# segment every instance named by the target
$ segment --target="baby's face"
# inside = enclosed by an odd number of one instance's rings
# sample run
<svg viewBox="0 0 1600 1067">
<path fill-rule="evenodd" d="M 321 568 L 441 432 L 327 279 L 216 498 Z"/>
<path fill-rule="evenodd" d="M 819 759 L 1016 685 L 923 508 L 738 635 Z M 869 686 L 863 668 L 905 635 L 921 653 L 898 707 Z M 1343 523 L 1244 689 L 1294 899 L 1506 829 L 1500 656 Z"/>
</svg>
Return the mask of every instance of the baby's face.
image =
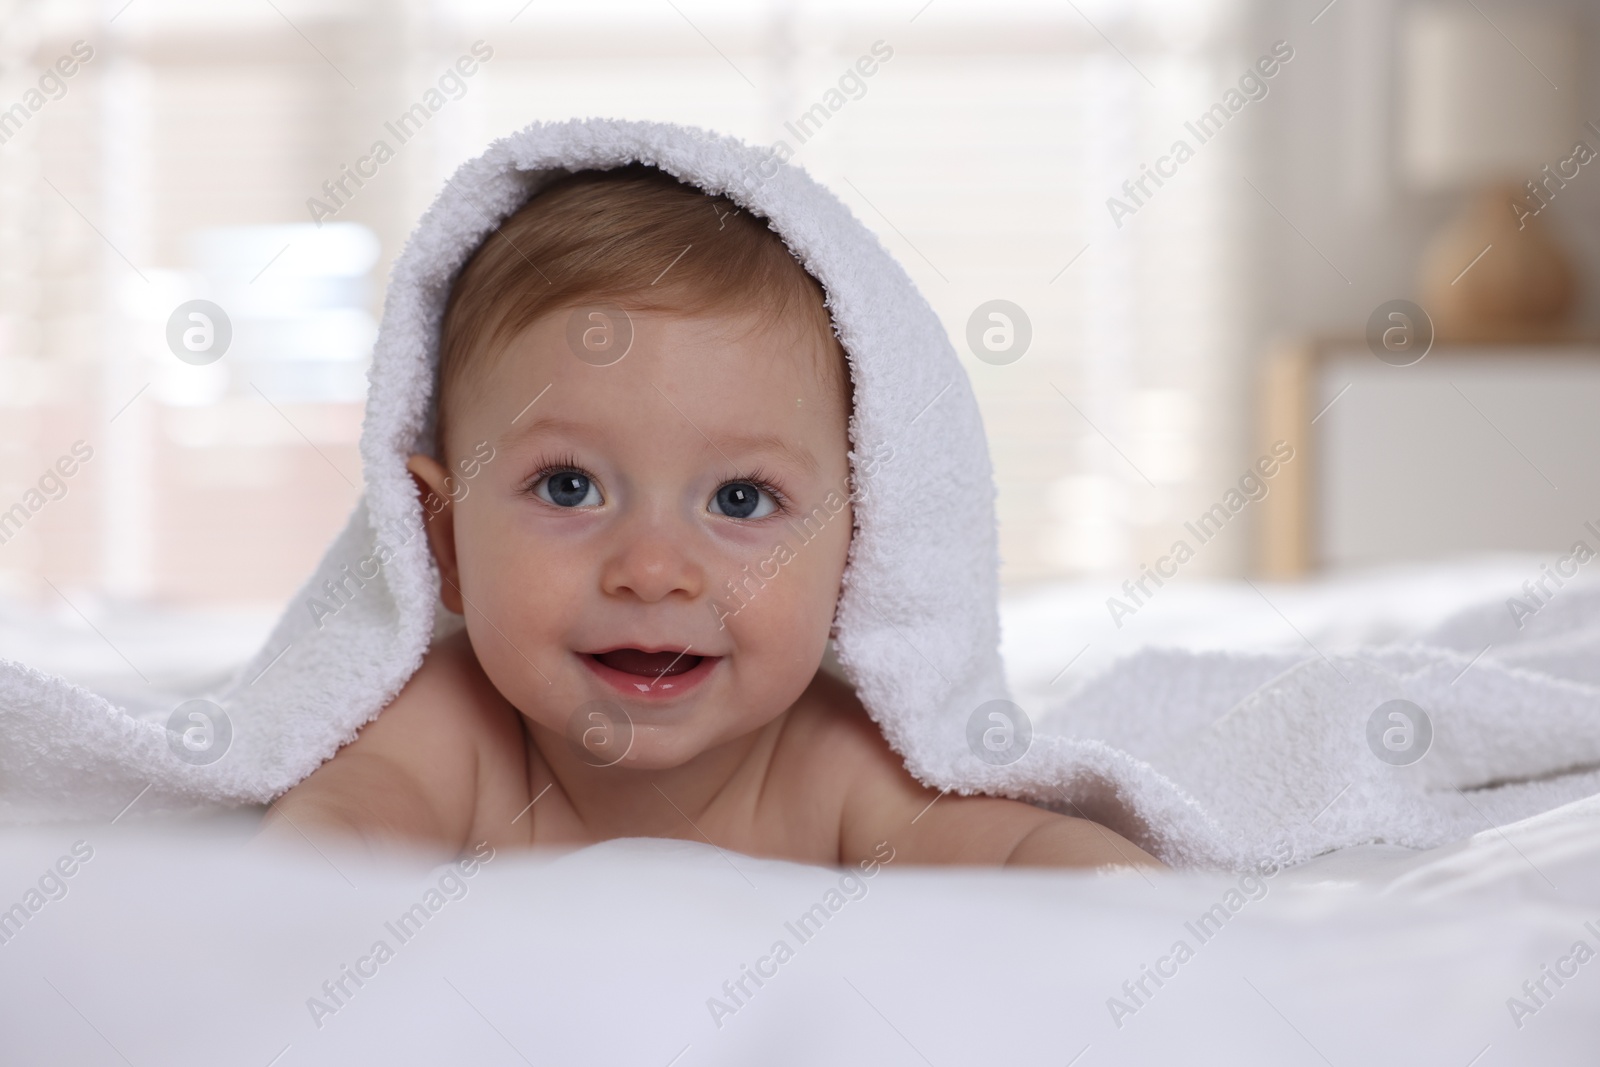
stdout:
<svg viewBox="0 0 1600 1067">
<path fill-rule="evenodd" d="M 473 372 L 449 407 L 449 472 L 426 456 L 412 457 L 411 469 L 451 505 L 428 525 L 447 606 L 465 615 L 471 643 L 488 678 L 533 725 L 571 740 L 588 734 L 586 762 L 646 769 L 672 767 L 767 724 L 797 700 L 817 671 L 831 623 L 851 534 L 845 400 L 818 372 L 833 355 L 813 333 L 794 321 L 760 324 L 753 315 L 633 313 L 633 345 L 619 362 L 599 367 L 578 358 L 567 343 L 570 309 L 546 314 Z M 494 456 L 468 481 L 460 462 L 489 454 Z"/>
</svg>

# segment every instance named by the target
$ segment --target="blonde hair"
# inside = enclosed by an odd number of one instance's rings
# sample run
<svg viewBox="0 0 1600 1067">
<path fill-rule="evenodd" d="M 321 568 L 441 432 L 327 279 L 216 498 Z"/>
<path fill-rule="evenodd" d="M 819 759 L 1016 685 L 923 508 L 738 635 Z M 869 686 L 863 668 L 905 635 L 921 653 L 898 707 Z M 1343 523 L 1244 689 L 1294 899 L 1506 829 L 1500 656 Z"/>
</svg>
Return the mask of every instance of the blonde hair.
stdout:
<svg viewBox="0 0 1600 1067">
<path fill-rule="evenodd" d="M 613 302 L 629 310 L 665 310 L 688 314 L 745 308 L 759 308 L 765 323 L 795 315 L 804 327 L 816 329 L 831 357 L 818 369 L 826 384 L 841 395 L 849 412 L 849 377 L 819 283 L 798 263 L 774 229 L 724 196 L 708 194 L 653 167 L 636 163 L 607 171 L 579 171 L 553 181 L 490 233 L 457 275 L 448 300 L 440 340 L 437 446 L 443 456 L 446 401 L 477 368 L 545 313 L 590 302 Z"/>
</svg>

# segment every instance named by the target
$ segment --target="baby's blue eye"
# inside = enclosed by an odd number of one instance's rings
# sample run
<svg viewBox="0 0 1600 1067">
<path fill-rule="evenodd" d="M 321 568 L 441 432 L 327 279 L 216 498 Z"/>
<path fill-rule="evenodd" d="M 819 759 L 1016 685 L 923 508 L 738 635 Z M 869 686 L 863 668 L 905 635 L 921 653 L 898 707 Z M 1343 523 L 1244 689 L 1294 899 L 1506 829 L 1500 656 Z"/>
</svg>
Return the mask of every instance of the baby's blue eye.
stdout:
<svg viewBox="0 0 1600 1067">
<path fill-rule="evenodd" d="M 770 495 L 751 483 L 735 481 L 721 486 L 714 495 L 711 504 L 711 510 L 715 513 L 738 519 L 758 519 L 770 514 L 775 510 L 775 504 Z"/>
<path fill-rule="evenodd" d="M 571 470 L 556 473 L 538 482 L 537 491 L 540 498 L 559 507 L 570 508 L 599 505 L 601 501 L 597 487 L 587 475 Z"/>
</svg>

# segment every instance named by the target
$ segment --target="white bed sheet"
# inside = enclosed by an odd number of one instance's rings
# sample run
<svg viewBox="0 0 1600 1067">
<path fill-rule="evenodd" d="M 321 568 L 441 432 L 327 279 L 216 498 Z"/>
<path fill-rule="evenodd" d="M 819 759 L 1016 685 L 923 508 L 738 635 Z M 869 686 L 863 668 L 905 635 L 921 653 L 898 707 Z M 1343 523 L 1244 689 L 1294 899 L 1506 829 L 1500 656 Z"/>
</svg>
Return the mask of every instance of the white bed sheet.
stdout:
<svg viewBox="0 0 1600 1067">
<path fill-rule="evenodd" d="M 442 871 L 368 866 L 347 855 L 263 856 L 243 848 L 245 825 L 48 827 L 0 834 L 0 907 L 80 840 L 94 848 L 61 899 L 49 902 L 0 948 L 0 1030 L 6 1064 L 542 1064 L 546 1063 L 723 1064 L 1338 1064 L 1593 1064 L 1600 1045 L 1600 961 L 1569 962 L 1576 942 L 1600 949 L 1600 803 L 1588 801 L 1430 853 L 1370 848 L 1332 855 L 1247 886 L 1239 877 L 908 869 L 889 863 L 800 941 L 790 924 L 842 884 L 836 870 L 748 858 L 689 841 L 621 840 L 556 857 L 496 855 L 401 942 L 392 922 L 439 884 Z M 394 952 L 336 1004 L 322 989 L 382 941 Z M 1507 1006 L 1549 966 L 1576 970 L 1529 1012 Z M 1243 905 L 1196 936 L 1195 920 L 1244 885 Z M 758 964 L 772 975 L 736 1004 L 723 986 Z M 1157 965 L 1171 975 L 1136 1001 L 1126 987 Z M 792 958 L 760 963 L 778 939 L 791 945 Z M 1180 963 L 1170 954 L 1182 939 L 1194 954 Z"/>
</svg>

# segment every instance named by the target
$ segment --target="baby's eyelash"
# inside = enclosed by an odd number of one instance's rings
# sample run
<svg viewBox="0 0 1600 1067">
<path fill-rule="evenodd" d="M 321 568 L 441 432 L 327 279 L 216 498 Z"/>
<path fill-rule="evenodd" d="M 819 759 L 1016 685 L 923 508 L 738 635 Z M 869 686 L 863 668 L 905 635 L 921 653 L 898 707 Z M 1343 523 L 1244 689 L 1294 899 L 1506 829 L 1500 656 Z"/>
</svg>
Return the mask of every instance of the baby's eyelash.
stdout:
<svg viewBox="0 0 1600 1067">
<path fill-rule="evenodd" d="M 777 486 L 773 484 L 764 469 L 757 467 L 748 474 L 728 478 L 719 483 L 718 489 L 729 484 L 740 483 L 753 485 L 770 495 L 776 503 L 775 512 L 781 514 L 787 514 L 790 510 L 790 503 L 787 497 Z"/>
<path fill-rule="evenodd" d="M 553 475 L 568 471 L 580 474 L 592 481 L 596 481 L 592 475 L 578 463 L 574 455 L 568 453 L 541 460 L 535 473 L 526 480 L 521 492 L 528 493 L 536 493 L 540 484 Z"/>
</svg>

